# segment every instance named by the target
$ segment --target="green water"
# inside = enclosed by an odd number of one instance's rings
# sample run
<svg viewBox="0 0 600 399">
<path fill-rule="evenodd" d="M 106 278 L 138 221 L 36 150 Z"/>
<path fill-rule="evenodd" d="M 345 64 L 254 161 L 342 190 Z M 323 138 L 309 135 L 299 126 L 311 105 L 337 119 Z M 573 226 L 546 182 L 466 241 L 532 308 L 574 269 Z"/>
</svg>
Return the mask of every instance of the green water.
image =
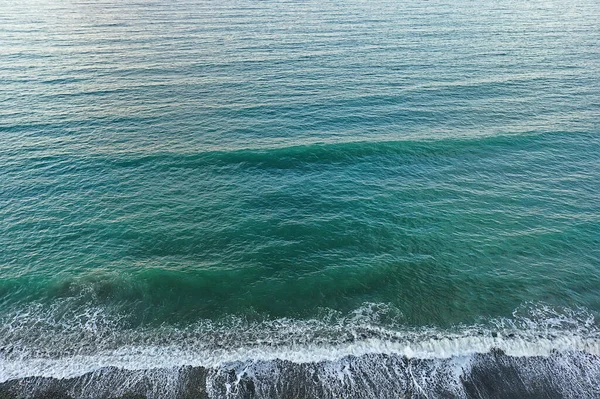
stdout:
<svg viewBox="0 0 600 399">
<path fill-rule="evenodd" d="M 215 319 L 229 315 L 306 318 L 327 307 L 348 312 L 367 302 L 391 304 L 402 313 L 408 324 L 445 326 L 461 322 L 472 323 L 479 317 L 505 316 L 527 301 L 598 310 L 598 256 L 600 205 L 600 141 L 591 135 L 574 132 L 427 141 L 364 142 L 299 146 L 274 149 L 228 151 L 187 154 L 116 155 L 34 154 L 19 160 L 6 157 L 9 171 L 4 178 L 10 200 L 4 208 L 3 253 L 7 264 L 3 271 L 2 291 L 4 307 L 68 297 L 130 309 L 134 318 L 142 317 L 144 323 L 183 323 L 201 318 Z"/>
<path fill-rule="evenodd" d="M 488 1 L 477 7 L 468 2 L 334 3 L 109 1 L 99 3 L 32 1 L 4 3 L 0 33 L 0 291 L 0 346 L 19 352 L 20 359 L 57 359 L 138 345 L 164 347 L 181 342 L 181 331 L 194 330 L 194 346 L 220 340 L 214 337 L 254 330 L 261 337 L 284 334 L 281 326 L 297 331 L 327 330 L 327 339 L 310 335 L 308 343 L 335 342 L 343 326 L 365 312 L 365 323 L 394 331 L 433 329 L 440 335 L 465 327 L 516 323 L 521 330 L 578 311 L 593 319 L 600 310 L 600 132 L 600 9 L 595 2 Z M 2 380 L 29 374 L 12 372 L 13 356 L 6 354 L 0 369 Z M 228 337 L 218 345 L 235 348 L 250 341 Z"/>
</svg>

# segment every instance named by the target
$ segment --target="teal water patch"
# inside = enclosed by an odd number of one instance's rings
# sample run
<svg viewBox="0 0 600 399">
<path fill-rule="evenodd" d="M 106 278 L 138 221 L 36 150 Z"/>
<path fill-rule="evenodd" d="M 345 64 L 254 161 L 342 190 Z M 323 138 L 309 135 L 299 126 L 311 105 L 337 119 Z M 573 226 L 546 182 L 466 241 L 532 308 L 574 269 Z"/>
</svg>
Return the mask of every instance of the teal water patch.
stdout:
<svg viewBox="0 0 600 399">
<path fill-rule="evenodd" d="M 490 316 L 506 315 L 526 300 L 566 306 L 583 305 L 595 310 L 598 230 L 599 143 L 593 135 L 564 133 L 426 141 L 348 143 L 185 155 L 171 154 L 118 157 L 61 155 L 34 158 L 11 168 L 4 178 L 11 200 L 4 209 L 6 259 L 27 264 L 27 273 L 18 267 L 7 269 L 3 299 L 9 303 L 20 303 L 24 300 L 72 296 L 90 289 L 100 302 L 130 302 L 146 320 L 174 322 L 256 312 L 274 317 L 310 317 L 317 308 L 352 309 L 364 302 L 387 302 L 401 309 L 408 323 L 450 325 Z"/>
</svg>

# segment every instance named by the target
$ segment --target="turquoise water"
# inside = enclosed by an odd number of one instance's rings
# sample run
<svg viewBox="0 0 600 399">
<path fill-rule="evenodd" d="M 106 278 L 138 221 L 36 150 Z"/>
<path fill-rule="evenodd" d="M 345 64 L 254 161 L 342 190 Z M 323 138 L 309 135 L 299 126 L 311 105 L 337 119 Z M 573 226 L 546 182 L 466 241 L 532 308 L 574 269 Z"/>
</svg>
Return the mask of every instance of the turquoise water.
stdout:
<svg viewBox="0 0 600 399">
<path fill-rule="evenodd" d="M 0 382 L 33 376 L 72 377 L 109 366 L 131 370 L 197 366 L 217 368 L 258 359 L 316 363 L 367 354 L 397 354 L 411 358 L 464 358 L 498 348 L 513 356 L 545 355 L 550 351 L 600 353 L 600 142 L 600 4 L 594 1 L 469 1 L 343 2 L 106 0 L 102 2 L 1 1 L 0 28 Z"/>
</svg>

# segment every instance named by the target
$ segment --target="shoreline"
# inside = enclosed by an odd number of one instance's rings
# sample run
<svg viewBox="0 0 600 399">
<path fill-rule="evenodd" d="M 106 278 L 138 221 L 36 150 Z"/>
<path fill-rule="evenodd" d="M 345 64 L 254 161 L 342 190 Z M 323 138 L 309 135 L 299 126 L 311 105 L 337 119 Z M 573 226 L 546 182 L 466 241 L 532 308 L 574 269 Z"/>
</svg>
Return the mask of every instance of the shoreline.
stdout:
<svg viewBox="0 0 600 399">
<path fill-rule="evenodd" d="M 44 377 L 29 377 L 0 383 L 0 399 L 7 399 L 101 399 L 136 399 L 171 398 L 176 399 L 207 398 L 337 398 L 341 397 L 364 398 L 488 398 L 549 398 L 592 397 L 600 392 L 600 356 L 578 351 L 553 352 L 548 356 L 516 357 L 507 355 L 500 350 L 495 349 L 488 353 L 442 359 L 410 359 L 405 356 L 378 354 L 346 357 L 340 360 L 301 364 L 283 360 L 242 362 L 229 364 L 219 368 L 210 368 L 186 366 L 168 369 L 130 370 L 107 367 L 78 377 L 63 379 Z"/>
</svg>

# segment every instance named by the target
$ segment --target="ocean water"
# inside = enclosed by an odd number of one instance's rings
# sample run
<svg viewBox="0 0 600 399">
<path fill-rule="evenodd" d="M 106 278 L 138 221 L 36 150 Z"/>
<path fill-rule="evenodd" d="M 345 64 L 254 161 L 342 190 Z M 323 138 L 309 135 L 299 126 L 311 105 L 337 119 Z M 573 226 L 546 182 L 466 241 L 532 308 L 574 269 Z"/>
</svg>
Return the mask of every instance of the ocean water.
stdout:
<svg viewBox="0 0 600 399">
<path fill-rule="evenodd" d="M 0 0 L 0 398 L 110 398 L 130 395 L 161 398 L 600 398 L 600 3 L 594 0 L 403 1 L 155 0 Z"/>
</svg>

